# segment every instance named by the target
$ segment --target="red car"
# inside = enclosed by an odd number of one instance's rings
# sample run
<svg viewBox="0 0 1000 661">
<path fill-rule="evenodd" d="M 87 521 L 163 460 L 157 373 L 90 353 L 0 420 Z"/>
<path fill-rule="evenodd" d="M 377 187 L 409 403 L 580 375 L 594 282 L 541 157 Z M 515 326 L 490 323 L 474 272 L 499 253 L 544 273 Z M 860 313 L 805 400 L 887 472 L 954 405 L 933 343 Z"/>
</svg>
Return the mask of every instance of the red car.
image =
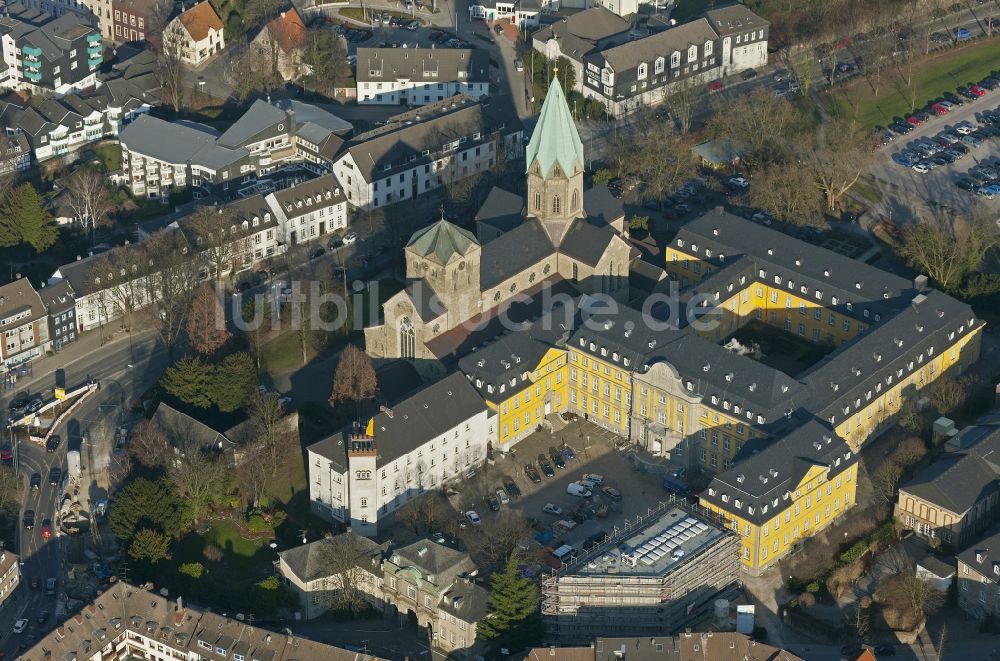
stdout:
<svg viewBox="0 0 1000 661">
<path fill-rule="evenodd" d="M 709 83 L 708 88 L 709 91 L 713 92 L 721 90 L 723 87 L 722 83 L 717 81 L 712 81 L 714 82 Z"/>
<path fill-rule="evenodd" d="M 920 126 L 923 122 L 918 118 L 914 116 L 907 116 L 906 121 L 913 126 Z"/>
<path fill-rule="evenodd" d="M 41 537 L 43 540 L 47 540 L 52 537 L 51 524 L 51 519 L 46 519 L 42 521 L 41 533 Z"/>
<path fill-rule="evenodd" d="M 948 109 L 944 106 L 938 103 L 933 103 L 930 107 L 936 114 L 940 116 L 948 113 Z"/>
<path fill-rule="evenodd" d="M 974 94 L 978 97 L 986 96 L 987 90 L 979 85 L 971 85 L 969 89 Z"/>
</svg>

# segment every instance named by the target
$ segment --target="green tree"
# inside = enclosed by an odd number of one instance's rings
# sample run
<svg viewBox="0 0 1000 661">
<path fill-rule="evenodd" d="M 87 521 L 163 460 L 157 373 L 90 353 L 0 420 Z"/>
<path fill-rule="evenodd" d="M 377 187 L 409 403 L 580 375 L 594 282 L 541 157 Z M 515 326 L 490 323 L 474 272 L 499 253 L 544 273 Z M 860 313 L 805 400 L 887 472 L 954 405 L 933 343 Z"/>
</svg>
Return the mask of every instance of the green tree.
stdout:
<svg viewBox="0 0 1000 661">
<path fill-rule="evenodd" d="M 649 231 L 649 224 L 650 218 L 647 216 L 633 216 L 629 221 L 629 229 L 632 231 Z"/>
<path fill-rule="evenodd" d="M 203 564 L 199 562 L 192 562 L 190 563 L 184 563 L 180 565 L 179 570 L 180 573 L 189 577 L 192 579 L 197 580 L 201 579 L 204 575 L 205 571 Z"/>
<path fill-rule="evenodd" d="M 15 245 L 19 242 L 29 243 L 37 252 L 42 252 L 54 244 L 58 236 L 58 227 L 53 217 L 45 208 L 42 198 L 30 182 L 17 187 L 9 196 L 2 215 L 5 221 L 0 228 L 0 242 L 4 245 Z M 14 241 L 15 233 L 18 240 Z"/>
<path fill-rule="evenodd" d="M 271 613 L 281 608 L 289 608 L 295 606 L 297 599 L 295 595 L 281 584 L 277 577 L 271 575 L 255 584 L 251 590 L 251 601 L 254 605 L 257 612 L 264 613 Z"/>
<path fill-rule="evenodd" d="M 175 536 L 180 532 L 181 524 L 177 499 L 162 479 L 154 481 L 144 478 L 138 478 L 126 486 L 118 497 L 113 501 L 109 514 L 111 528 L 117 539 L 124 541 L 133 540 L 141 529 L 150 529 L 158 531 L 169 537 Z"/>
<path fill-rule="evenodd" d="M 247 352 L 238 352 L 225 357 L 215 368 L 212 391 L 212 399 L 221 412 L 230 412 L 246 407 L 257 390 L 258 380 L 254 359 Z"/>
<path fill-rule="evenodd" d="M 477 635 L 490 643 L 494 650 L 505 648 L 512 653 L 539 642 L 543 631 L 539 605 L 539 598 L 537 586 L 523 576 L 519 570 L 516 558 L 512 555 L 508 560 L 504 571 L 494 574 L 491 581 L 491 589 L 488 604 L 490 613 L 477 624 Z"/>
<path fill-rule="evenodd" d="M 154 564 L 170 558 L 169 549 L 170 541 L 168 537 L 162 533 L 148 528 L 143 528 L 137 532 L 129 547 L 128 554 L 134 560 L 144 561 Z"/>
<path fill-rule="evenodd" d="M 188 404 L 202 408 L 207 408 L 211 406 L 216 383 L 213 379 L 215 368 L 196 357 L 188 357 L 180 360 L 168 367 L 160 383 L 168 393 Z"/>
</svg>

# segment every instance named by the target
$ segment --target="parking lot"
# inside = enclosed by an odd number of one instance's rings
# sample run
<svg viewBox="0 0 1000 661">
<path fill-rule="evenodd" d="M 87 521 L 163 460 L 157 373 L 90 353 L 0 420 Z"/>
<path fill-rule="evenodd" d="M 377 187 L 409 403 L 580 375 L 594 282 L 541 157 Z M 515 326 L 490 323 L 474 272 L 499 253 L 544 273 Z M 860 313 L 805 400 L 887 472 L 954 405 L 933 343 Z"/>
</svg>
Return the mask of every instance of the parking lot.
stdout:
<svg viewBox="0 0 1000 661">
<path fill-rule="evenodd" d="M 567 532 L 555 530 L 555 537 L 562 542 L 580 548 L 587 539 L 600 531 L 610 532 L 626 520 L 647 512 L 658 500 L 666 497 L 660 476 L 636 471 L 630 464 L 624 452 L 615 449 L 615 445 L 623 440 L 612 432 L 578 419 L 553 431 L 545 430 L 539 431 L 518 443 L 513 452 L 503 455 L 496 453 L 494 466 L 487 465 L 451 499 L 453 507 L 460 512 L 475 510 L 487 526 L 491 519 L 509 510 L 538 522 L 539 527 L 551 525 L 560 520 L 573 521 L 574 509 L 588 504 L 593 509 L 607 507 L 606 516 L 593 515 Z M 538 471 L 541 482 L 535 483 L 525 473 L 525 464 L 532 463 L 537 470 L 539 453 L 549 454 L 550 448 L 570 448 L 574 459 L 564 460 L 565 468 L 558 468 L 550 459 L 555 475 L 550 478 Z M 512 498 L 508 505 L 501 505 L 498 513 L 492 512 L 484 500 L 489 495 L 494 495 L 507 479 L 513 479 L 521 493 L 520 497 Z M 589 499 L 567 494 L 567 485 L 582 478 L 585 473 L 603 476 L 603 483 Z M 603 487 L 610 487 L 621 493 L 620 499 L 613 499 L 601 492 Z M 545 504 L 551 504 L 561 509 L 561 515 L 544 511 Z"/>
<path fill-rule="evenodd" d="M 1000 108 L 1000 91 L 993 91 L 974 101 L 968 101 L 944 115 L 931 118 L 906 135 L 896 137 L 894 141 L 879 150 L 871 172 L 886 198 L 887 205 L 883 212 L 896 222 L 912 220 L 923 208 L 936 209 L 950 209 L 960 213 L 967 212 L 977 204 L 984 204 L 993 210 L 1000 210 L 1000 196 L 991 200 L 956 186 L 956 181 L 968 176 L 969 170 L 978 165 L 1000 163 L 1000 141 L 995 137 L 986 137 L 978 147 L 967 145 L 968 153 L 954 163 L 937 166 L 929 172 L 921 173 L 894 160 L 904 153 L 913 151 L 918 145 L 944 133 L 952 132 L 966 122 L 978 128 L 983 111 L 993 111 Z"/>
</svg>

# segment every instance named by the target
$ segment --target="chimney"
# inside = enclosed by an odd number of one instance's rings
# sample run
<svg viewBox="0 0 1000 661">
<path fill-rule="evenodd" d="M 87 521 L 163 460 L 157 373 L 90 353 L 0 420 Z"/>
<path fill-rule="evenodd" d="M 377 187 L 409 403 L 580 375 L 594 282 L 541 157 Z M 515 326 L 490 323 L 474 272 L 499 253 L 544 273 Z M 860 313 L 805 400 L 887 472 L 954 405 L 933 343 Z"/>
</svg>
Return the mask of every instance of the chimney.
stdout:
<svg viewBox="0 0 1000 661">
<path fill-rule="evenodd" d="M 928 279 L 926 275 L 921 274 L 916 276 L 913 281 L 914 287 L 917 291 L 924 291 L 927 287 Z"/>
<path fill-rule="evenodd" d="M 18 273 L 15 274 L 15 280 L 17 280 L 21 279 L 22 275 L 19 271 Z"/>
<path fill-rule="evenodd" d="M 556 654 L 555 650 L 555 646 L 553 645 L 554 646 L 550 646 L 549 655 L 551 656 L 555 656 Z"/>
</svg>

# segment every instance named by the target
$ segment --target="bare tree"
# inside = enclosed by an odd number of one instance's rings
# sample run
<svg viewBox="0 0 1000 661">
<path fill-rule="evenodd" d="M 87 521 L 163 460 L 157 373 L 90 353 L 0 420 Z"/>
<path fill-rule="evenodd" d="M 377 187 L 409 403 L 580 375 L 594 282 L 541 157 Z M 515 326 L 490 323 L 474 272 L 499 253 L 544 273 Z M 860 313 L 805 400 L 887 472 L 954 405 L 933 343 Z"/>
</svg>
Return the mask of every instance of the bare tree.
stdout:
<svg viewBox="0 0 1000 661">
<path fill-rule="evenodd" d="M 376 374 L 370 358 L 366 353 L 352 344 L 348 344 L 342 352 L 334 376 L 330 399 L 331 403 L 335 404 L 347 401 L 353 402 L 358 408 L 362 402 L 370 399 L 375 395 L 378 386 Z"/>
<path fill-rule="evenodd" d="M 188 219 L 187 226 L 193 236 L 193 244 L 200 253 L 209 270 L 210 275 L 218 279 L 232 270 L 238 247 L 238 240 L 234 214 L 232 210 L 224 206 L 199 207 Z"/>
<path fill-rule="evenodd" d="M 669 110 L 677 125 L 676 127 L 680 133 L 685 134 L 691 130 L 692 121 L 695 111 L 701 106 L 701 102 L 706 92 L 705 84 L 696 77 L 689 77 L 681 80 L 671 86 L 663 102 Z"/>
<path fill-rule="evenodd" d="M 895 499 L 895 495 L 903 470 L 895 461 L 885 460 L 878 468 L 872 478 L 872 485 L 875 495 L 879 502 L 885 505 L 891 505 Z"/>
<path fill-rule="evenodd" d="M 228 47 L 228 58 L 226 62 L 226 73 L 239 102 L 243 103 L 255 92 L 267 93 L 282 85 L 281 77 L 278 73 L 278 60 L 279 50 L 277 41 L 265 30 L 259 42 L 251 42 L 245 37 Z"/>
<path fill-rule="evenodd" d="M 320 562 L 331 582 L 334 590 L 333 605 L 335 610 L 356 613 L 366 610 L 368 606 L 366 587 L 372 586 L 376 581 L 372 571 L 377 569 L 372 562 L 372 552 L 366 548 L 362 539 L 350 532 L 326 539 L 320 554 Z"/>
<path fill-rule="evenodd" d="M 530 528 L 524 517 L 509 511 L 503 511 L 495 517 L 484 519 L 480 527 L 481 539 L 480 552 L 487 564 L 495 568 L 501 568 L 517 548 L 518 544 L 530 535 Z"/>
<path fill-rule="evenodd" d="M 247 411 L 254 438 L 262 443 L 268 457 L 272 476 L 286 462 L 289 445 L 289 433 L 282 422 L 284 411 L 277 394 L 270 392 L 266 393 L 257 393 L 251 400 Z"/>
<path fill-rule="evenodd" d="M 767 165 L 757 173 L 750 191 L 751 204 L 780 220 L 795 224 L 805 224 L 820 215 L 820 197 L 810 173 L 799 165 L 792 163 L 782 163 Z"/>
<path fill-rule="evenodd" d="M 715 137 L 727 138 L 740 148 L 742 161 L 752 172 L 767 163 L 784 160 L 791 137 L 797 133 L 801 122 L 798 113 L 786 99 L 774 97 L 768 88 L 758 87 L 748 94 L 744 94 L 732 99 L 717 99 L 716 104 L 724 104 L 709 125 Z"/>
<path fill-rule="evenodd" d="M 229 469 L 222 455 L 218 452 L 197 447 L 193 440 L 181 441 L 183 447 L 178 459 L 171 464 L 167 476 L 170 483 L 178 497 L 182 499 L 186 514 L 192 523 L 196 523 L 204 517 L 210 503 L 224 493 L 229 483 Z"/>
<path fill-rule="evenodd" d="M 632 172 L 642 176 L 646 189 L 660 203 L 667 194 L 683 185 L 695 174 L 695 163 L 692 151 L 693 141 L 687 136 L 676 131 L 672 125 L 657 123 L 651 126 L 641 140 L 641 146 L 631 168 Z"/>
<path fill-rule="evenodd" d="M 148 302 L 146 280 L 150 273 L 149 259 L 143 246 L 126 245 L 115 249 L 98 258 L 90 267 L 88 275 L 92 291 L 102 291 L 105 297 L 106 316 L 119 315 L 123 317 L 125 329 L 131 332 L 135 312 L 141 308 Z"/>
<path fill-rule="evenodd" d="M 171 355 L 182 330 L 198 278 L 198 268 L 183 233 L 174 231 L 162 231 L 156 233 L 147 240 L 144 245 L 149 258 L 151 271 L 145 281 L 147 292 L 147 299 L 157 305 L 159 321 L 157 328 L 159 339 Z"/>
<path fill-rule="evenodd" d="M 826 211 L 833 212 L 839 207 L 843 198 L 860 179 L 872 159 L 871 146 L 874 140 L 871 131 L 863 129 L 851 122 L 843 120 L 833 120 L 818 127 L 810 145 L 803 155 L 803 162 L 812 174 L 816 185 L 824 196 Z"/>
<path fill-rule="evenodd" d="M 271 452 L 263 440 L 257 439 L 243 446 L 240 451 L 240 459 L 236 469 L 236 475 L 241 493 L 249 500 L 250 508 L 254 509 L 258 508 L 265 494 L 269 479 L 274 473 L 274 463 Z"/>
<path fill-rule="evenodd" d="M 150 420 L 143 420 L 133 430 L 128 448 L 129 455 L 144 466 L 151 468 L 159 467 L 167 464 L 173 452 L 165 432 L 154 422 Z"/>
<path fill-rule="evenodd" d="M 204 355 L 213 354 L 228 342 L 231 336 L 227 326 L 224 310 L 216 292 L 209 283 L 204 283 L 198 287 L 191 303 L 187 318 L 187 333 L 189 342 L 196 351 Z"/>
<path fill-rule="evenodd" d="M 180 112 L 185 103 L 186 91 L 184 83 L 185 64 L 183 58 L 183 49 L 186 38 L 184 30 L 179 21 L 164 24 L 160 38 L 153 44 L 157 62 L 156 73 L 160 86 L 160 99 L 176 113 Z"/>
<path fill-rule="evenodd" d="M 104 175 L 92 167 L 83 167 L 74 171 L 65 182 L 67 194 L 67 202 L 85 231 L 89 229 L 93 233 L 97 227 L 107 226 L 111 224 L 111 213 L 115 210 L 116 205 Z"/>
<path fill-rule="evenodd" d="M 914 570 L 910 569 L 894 578 L 887 591 L 887 597 L 905 606 L 918 620 L 923 618 L 927 614 L 936 610 L 944 601 L 945 595 L 927 581 L 917 576 Z"/>
<path fill-rule="evenodd" d="M 1000 240 L 996 224 L 987 211 L 977 205 L 970 213 L 959 215 L 940 215 L 933 219 L 910 226 L 902 234 L 902 242 L 899 248 L 900 253 L 912 267 L 926 273 L 944 289 L 948 290 L 959 286 L 963 277 L 981 264 L 986 255 Z"/>
<path fill-rule="evenodd" d="M 440 527 L 442 516 L 439 497 L 435 494 L 429 493 L 409 502 L 400 513 L 400 521 L 409 526 L 416 535 Z"/>
<path fill-rule="evenodd" d="M 928 389 L 928 395 L 936 410 L 942 415 L 949 415 L 965 403 L 966 393 L 964 386 L 959 381 L 942 376 L 931 383 Z"/>
</svg>

